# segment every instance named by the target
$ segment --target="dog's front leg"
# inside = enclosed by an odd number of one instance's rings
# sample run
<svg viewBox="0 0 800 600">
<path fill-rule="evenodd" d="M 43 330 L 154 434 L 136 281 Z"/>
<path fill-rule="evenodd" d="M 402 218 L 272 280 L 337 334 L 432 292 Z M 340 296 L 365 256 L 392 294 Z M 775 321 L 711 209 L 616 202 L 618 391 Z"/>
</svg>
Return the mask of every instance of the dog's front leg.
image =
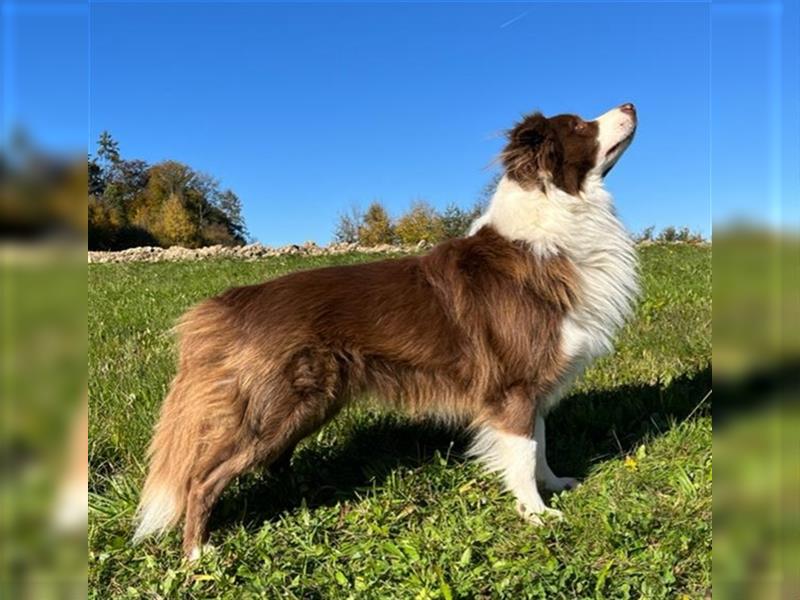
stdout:
<svg viewBox="0 0 800 600">
<path fill-rule="evenodd" d="M 535 421 L 534 439 L 536 447 L 535 476 L 537 481 L 541 483 L 545 488 L 551 491 L 560 491 L 574 489 L 578 484 L 578 480 L 570 477 L 559 477 L 554 474 L 547 461 L 546 454 L 546 437 L 545 420 L 541 415 L 537 415 Z"/>
<path fill-rule="evenodd" d="M 495 414 L 478 428 L 470 453 L 478 458 L 489 470 L 498 472 L 502 478 L 507 489 L 513 493 L 516 499 L 518 512 L 526 519 L 537 524 L 542 524 L 542 517 L 548 515 L 558 518 L 562 517 L 561 512 L 547 507 L 539 494 L 535 477 L 537 466 L 537 442 L 534 438 L 535 416 L 535 404 L 515 392 L 509 395 L 501 414 Z"/>
</svg>

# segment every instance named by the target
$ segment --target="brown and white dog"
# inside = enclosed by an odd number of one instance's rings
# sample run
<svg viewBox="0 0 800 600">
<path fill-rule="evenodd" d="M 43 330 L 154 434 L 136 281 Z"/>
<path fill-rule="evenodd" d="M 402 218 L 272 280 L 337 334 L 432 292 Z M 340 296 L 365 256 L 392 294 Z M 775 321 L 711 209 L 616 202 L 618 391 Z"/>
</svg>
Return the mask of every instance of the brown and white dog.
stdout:
<svg viewBox="0 0 800 600">
<path fill-rule="evenodd" d="M 256 285 L 231 289 L 191 309 L 181 320 L 179 369 L 163 407 L 149 451 L 150 467 L 139 508 L 135 540 L 172 528 L 184 515 L 184 553 L 198 557 L 212 506 L 232 479 L 254 466 L 288 462 L 295 445 L 336 415 L 348 402 L 370 397 L 407 411 L 465 424 L 476 433 L 471 452 L 502 477 L 523 516 L 540 524 L 542 514 L 561 514 L 544 506 L 536 481 L 553 490 L 572 488 L 576 480 L 554 476 L 546 461 L 544 417 L 591 360 L 611 350 L 614 336 L 631 312 L 637 292 L 637 264 L 632 242 L 615 214 L 602 180 L 631 142 L 637 124 L 634 106 L 626 103 L 589 122 L 573 115 L 529 115 L 511 129 L 501 157 L 505 172 L 485 214 L 476 221 L 467 237 L 444 242 L 423 256 L 298 272 Z"/>
</svg>

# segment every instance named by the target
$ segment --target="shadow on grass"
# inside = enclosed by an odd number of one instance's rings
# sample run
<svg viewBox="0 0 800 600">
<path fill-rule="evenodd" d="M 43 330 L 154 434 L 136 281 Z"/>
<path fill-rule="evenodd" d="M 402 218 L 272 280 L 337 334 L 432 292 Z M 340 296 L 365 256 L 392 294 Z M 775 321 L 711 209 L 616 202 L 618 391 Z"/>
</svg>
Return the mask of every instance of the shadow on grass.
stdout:
<svg viewBox="0 0 800 600">
<path fill-rule="evenodd" d="M 333 450 L 313 446 L 301 447 L 294 455 L 291 472 L 277 476 L 248 475 L 241 478 L 223 497 L 212 517 L 211 530 L 216 531 L 241 522 L 249 531 L 255 531 L 267 520 L 275 520 L 305 504 L 310 508 L 332 505 L 354 499 L 367 493 L 375 486 L 380 487 L 393 471 L 401 467 L 414 468 L 429 462 L 438 454 L 451 464 L 463 462 L 469 436 L 462 431 L 444 428 L 428 423 L 410 422 L 392 415 L 384 415 L 375 423 L 358 428 Z M 627 385 L 608 390 L 575 393 L 548 418 L 547 440 L 549 461 L 556 474 L 584 478 L 593 464 L 629 451 L 647 438 L 663 434 L 681 420 L 709 413 L 709 402 L 695 410 L 711 388 L 711 369 L 707 368 L 695 374 L 675 379 L 668 385 Z"/>
</svg>

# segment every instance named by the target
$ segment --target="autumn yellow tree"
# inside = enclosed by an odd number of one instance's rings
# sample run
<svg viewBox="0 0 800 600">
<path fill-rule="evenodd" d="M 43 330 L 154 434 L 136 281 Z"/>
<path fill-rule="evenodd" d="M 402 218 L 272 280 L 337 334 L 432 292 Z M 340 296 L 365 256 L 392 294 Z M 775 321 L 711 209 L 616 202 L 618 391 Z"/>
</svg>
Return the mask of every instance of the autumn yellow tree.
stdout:
<svg viewBox="0 0 800 600">
<path fill-rule="evenodd" d="M 165 245 L 172 245 L 193 246 L 197 244 L 198 229 L 179 196 L 173 193 L 168 198 L 162 208 L 160 218 L 156 227 L 156 234 L 160 242 Z"/>
<path fill-rule="evenodd" d="M 395 232 L 400 242 L 404 244 L 416 244 L 423 240 L 429 243 L 436 243 L 445 238 L 444 228 L 441 220 L 432 206 L 423 200 L 413 203 L 409 211 L 399 218 L 395 226 Z"/>
<path fill-rule="evenodd" d="M 380 244 L 390 244 L 394 242 L 395 234 L 388 214 L 385 208 L 379 202 L 375 201 L 369 207 L 364 215 L 362 225 L 359 227 L 358 238 L 360 244 L 368 246 L 374 246 Z"/>
</svg>

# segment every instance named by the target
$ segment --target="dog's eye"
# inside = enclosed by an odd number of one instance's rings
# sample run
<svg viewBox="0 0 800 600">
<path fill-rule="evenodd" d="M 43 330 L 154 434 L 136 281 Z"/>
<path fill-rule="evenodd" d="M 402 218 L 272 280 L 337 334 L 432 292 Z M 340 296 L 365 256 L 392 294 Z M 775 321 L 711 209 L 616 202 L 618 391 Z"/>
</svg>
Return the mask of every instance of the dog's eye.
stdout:
<svg viewBox="0 0 800 600">
<path fill-rule="evenodd" d="M 584 130 L 586 126 L 586 122 L 581 120 L 577 120 L 574 122 L 573 129 L 576 131 L 580 131 Z"/>
</svg>

